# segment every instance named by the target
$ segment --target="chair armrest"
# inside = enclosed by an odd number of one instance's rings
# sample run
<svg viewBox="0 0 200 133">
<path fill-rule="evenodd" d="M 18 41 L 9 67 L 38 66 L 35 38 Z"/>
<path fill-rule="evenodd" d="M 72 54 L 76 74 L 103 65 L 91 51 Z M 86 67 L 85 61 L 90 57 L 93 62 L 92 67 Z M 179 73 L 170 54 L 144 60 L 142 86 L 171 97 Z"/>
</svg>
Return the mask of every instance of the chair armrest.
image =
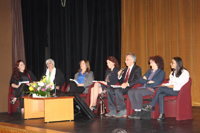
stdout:
<svg viewBox="0 0 200 133">
<path fill-rule="evenodd" d="M 8 96 L 12 95 L 12 93 L 14 89 L 12 86 L 9 86 L 9 89 Z"/>
<path fill-rule="evenodd" d="M 68 93 L 69 89 L 70 84 L 68 84 L 65 90 L 66 93 L 67 91 Z"/>
<path fill-rule="evenodd" d="M 65 92 L 66 86 L 66 82 L 65 82 L 62 87 L 61 90 L 61 92 Z"/>
<path fill-rule="evenodd" d="M 180 106 L 191 105 L 191 81 L 192 83 L 191 77 L 188 82 L 183 86 L 179 92 L 178 96 L 177 97 L 177 105 Z"/>
</svg>

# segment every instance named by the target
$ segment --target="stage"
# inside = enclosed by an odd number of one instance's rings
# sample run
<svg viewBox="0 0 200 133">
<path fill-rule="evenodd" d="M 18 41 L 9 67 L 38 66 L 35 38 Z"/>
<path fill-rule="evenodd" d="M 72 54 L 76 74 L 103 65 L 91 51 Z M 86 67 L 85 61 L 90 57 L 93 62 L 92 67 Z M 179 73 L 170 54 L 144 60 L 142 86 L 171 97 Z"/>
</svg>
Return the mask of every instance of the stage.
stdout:
<svg viewBox="0 0 200 133">
<path fill-rule="evenodd" d="M 43 118 L 39 119 L 31 119 L 25 120 L 23 119 L 23 115 L 17 113 L 13 113 L 9 115 L 6 113 L 0 113 L 0 131 L 1 133 L 3 128 L 4 129 L 8 132 L 13 132 L 18 129 L 18 133 L 23 132 L 40 132 L 59 133 L 63 132 L 78 133 L 111 133 L 114 129 L 119 128 L 125 129 L 128 133 L 164 133 L 162 132 L 169 133 L 196 133 L 200 132 L 200 107 L 193 107 L 193 120 L 180 121 L 176 121 L 175 118 L 168 118 L 163 122 L 159 122 L 155 119 L 147 120 L 137 120 L 125 118 L 118 118 L 101 116 L 97 114 L 96 113 L 96 118 L 94 118 L 90 119 L 85 116 L 80 115 L 75 117 L 74 121 L 53 122 L 45 123 Z"/>
</svg>

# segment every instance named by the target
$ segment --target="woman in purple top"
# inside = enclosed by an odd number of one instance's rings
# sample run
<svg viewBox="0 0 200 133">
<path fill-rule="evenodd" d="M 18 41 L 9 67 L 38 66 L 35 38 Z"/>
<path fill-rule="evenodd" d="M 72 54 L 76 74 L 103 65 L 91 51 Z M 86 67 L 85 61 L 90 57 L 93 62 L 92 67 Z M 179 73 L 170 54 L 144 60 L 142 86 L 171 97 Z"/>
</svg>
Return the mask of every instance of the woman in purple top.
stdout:
<svg viewBox="0 0 200 133">
<path fill-rule="evenodd" d="M 143 77 L 140 78 L 139 83 L 143 85 L 142 87 L 137 87 L 139 88 L 132 89 L 128 91 L 128 96 L 131 102 L 132 109 L 135 111 L 132 115 L 128 116 L 128 118 L 139 119 L 140 119 L 141 111 L 143 104 L 143 98 L 141 97 L 148 95 L 153 95 L 156 87 L 157 86 L 162 83 L 165 77 L 164 64 L 163 59 L 161 56 L 157 55 L 155 56 L 153 56 L 149 57 L 149 62 L 151 69 L 148 70 Z"/>
</svg>

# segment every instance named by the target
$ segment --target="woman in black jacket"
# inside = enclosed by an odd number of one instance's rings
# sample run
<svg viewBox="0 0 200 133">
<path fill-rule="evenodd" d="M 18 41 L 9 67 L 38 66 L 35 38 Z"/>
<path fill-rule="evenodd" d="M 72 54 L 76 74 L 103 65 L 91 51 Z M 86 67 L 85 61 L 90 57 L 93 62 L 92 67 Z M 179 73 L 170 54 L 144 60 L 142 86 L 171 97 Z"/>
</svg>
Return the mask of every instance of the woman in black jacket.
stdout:
<svg viewBox="0 0 200 133">
<path fill-rule="evenodd" d="M 20 102 L 21 112 L 23 115 L 24 111 L 24 101 L 22 97 L 24 96 L 24 92 L 27 91 L 29 91 L 29 83 L 33 81 L 37 81 L 37 80 L 33 73 L 29 70 L 27 70 L 27 69 L 24 62 L 22 60 L 18 60 L 15 64 L 13 69 L 13 73 L 10 81 L 10 85 L 14 88 L 14 92 L 12 93 L 16 96 L 13 98 L 12 97 L 10 102 L 11 104 L 15 104 L 15 103 L 18 98 Z"/>
<path fill-rule="evenodd" d="M 64 74 L 63 74 L 61 70 L 55 67 L 55 63 L 53 59 L 47 59 L 46 61 L 46 65 L 47 67 L 46 72 L 43 73 L 43 76 L 46 76 L 46 81 L 49 83 L 54 83 L 52 84 L 56 83 L 56 89 L 60 91 L 61 91 L 62 87 L 65 82 Z"/>
<path fill-rule="evenodd" d="M 97 102 L 98 95 L 102 93 L 102 92 L 105 93 L 105 89 L 107 85 L 107 88 L 111 86 L 111 85 L 115 85 L 118 81 L 118 74 L 117 74 L 120 69 L 119 64 L 116 58 L 112 56 L 109 56 L 106 60 L 108 68 L 105 75 L 105 81 L 100 81 L 95 83 L 93 88 L 91 88 L 90 102 L 90 106 L 89 106 L 92 111 L 97 109 L 96 100 Z"/>
</svg>

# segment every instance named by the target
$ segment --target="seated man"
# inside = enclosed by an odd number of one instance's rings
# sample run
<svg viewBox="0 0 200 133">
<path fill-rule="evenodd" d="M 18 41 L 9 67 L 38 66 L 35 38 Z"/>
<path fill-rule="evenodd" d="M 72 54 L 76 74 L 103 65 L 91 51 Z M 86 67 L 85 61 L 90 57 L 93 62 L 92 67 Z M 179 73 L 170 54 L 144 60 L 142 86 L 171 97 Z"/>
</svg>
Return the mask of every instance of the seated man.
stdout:
<svg viewBox="0 0 200 133">
<path fill-rule="evenodd" d="M 108 104 L 110 112 L 104 116 L 124 117 L 126 117 L 126 108 L 123 95 L 126 94 L 127 94 L 128 90 L 132 88 L 135 84 L 139 83 L 139 80 L 141 76 L 141 68 L 135 64 L 136 62 L 136 56 L 132 53 L 128 53 L 125 57 L 125 61 L 127 68 L 123 71 L 124 70 L 120 70 L 118 73 L 119 84 L 120 82 L 121 86 L 120 88 L 111 88 L 107 90 L 108 102 Z M 117 109 L 119 112 L 119 113 L 116 112 L 115 101 L 115 97 L 116 95 L 116 99 Z"/>
</svg>

